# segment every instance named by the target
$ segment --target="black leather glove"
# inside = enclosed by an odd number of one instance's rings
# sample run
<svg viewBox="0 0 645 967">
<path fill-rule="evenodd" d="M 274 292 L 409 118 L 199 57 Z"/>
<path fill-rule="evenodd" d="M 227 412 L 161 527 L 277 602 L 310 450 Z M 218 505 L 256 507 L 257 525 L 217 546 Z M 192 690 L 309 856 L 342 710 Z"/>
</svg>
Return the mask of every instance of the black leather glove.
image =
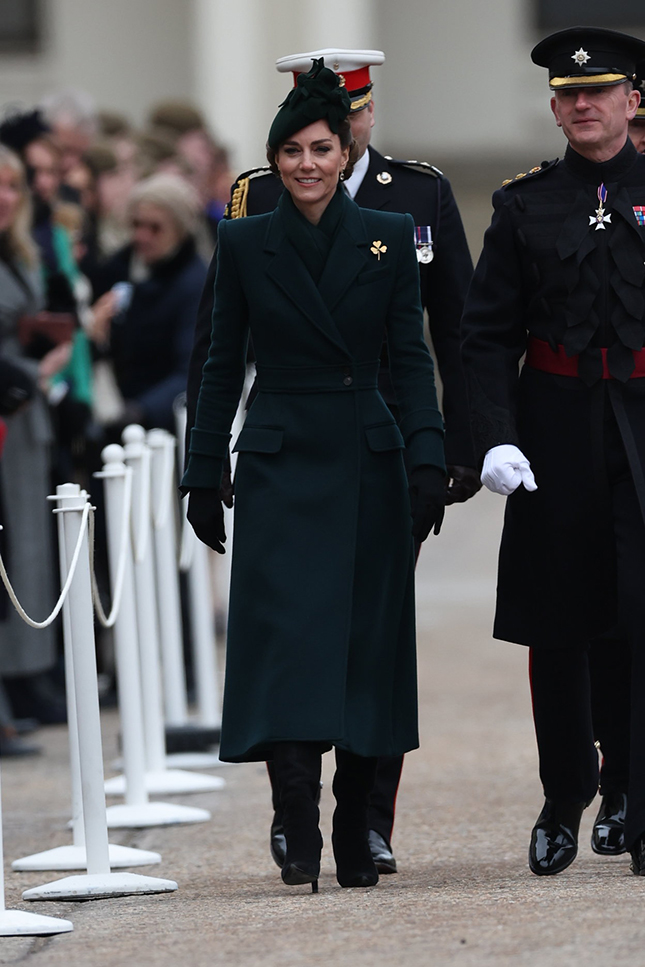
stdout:
<svg viewBox="0 0 645 967">
<path fill-rule="evenodd" d="M 482 485 L 479 473 L 474 468 L 462 466 L 451 465 L 447 467 L 448 479 L 449 477 L 446 496 L 446 505 L 450 505 L 457 502 L 465 502 L 481 489 Z"/>
<path fill-rule="evenodd" d="M 415 468 L 409 475 L 409 491 L 413 524 L 412 529 L 413 536 L 416 541 L 422 542 L 426 539 L 433 528 L 435 536 L 439 534 L 444 515 L 446 496 L 446 476 L 440 469 L 429 465 L 425 465 Z"/>
<path fill-rule="evenodd" d="M 220 499 L 226 507 L 231 508 L 234 506 L 234 488 L 232 476 L 230 456 L 225 460 L 223 468 L 220 485 L 219 494 Z"/>
<path fill-rule="evenodd" d="M 190 490 L 188 500 L 187 517 L 199 539 L 221 555 L 225 553 L 224 543 L 226 539 L 223 508 L 219 493 L 215 488 L 195 488 Z"/>
</svg>

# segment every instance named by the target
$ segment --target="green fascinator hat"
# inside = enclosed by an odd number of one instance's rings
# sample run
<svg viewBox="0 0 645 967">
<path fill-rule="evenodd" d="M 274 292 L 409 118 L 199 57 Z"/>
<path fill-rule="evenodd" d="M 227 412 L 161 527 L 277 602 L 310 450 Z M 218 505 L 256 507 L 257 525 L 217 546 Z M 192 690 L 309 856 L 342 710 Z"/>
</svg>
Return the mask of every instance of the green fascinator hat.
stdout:
<svg viewBox="0 0 645 967">
<path fill-rule="evenodd" d="M 298 75 L 296 84 L 280 107 L 273 121 L 268 138 L 268 145 L 274 150 L 292 135 L 303 128 L 321 119 L 326 120 L 332 132 L 337 134 L 339 125 L 350 113 L 351 101 L 349 94 L 339 76 L 324 66 L 324 58 L 313 59 L 313 65 L 310 71 Z"/>
</svg>

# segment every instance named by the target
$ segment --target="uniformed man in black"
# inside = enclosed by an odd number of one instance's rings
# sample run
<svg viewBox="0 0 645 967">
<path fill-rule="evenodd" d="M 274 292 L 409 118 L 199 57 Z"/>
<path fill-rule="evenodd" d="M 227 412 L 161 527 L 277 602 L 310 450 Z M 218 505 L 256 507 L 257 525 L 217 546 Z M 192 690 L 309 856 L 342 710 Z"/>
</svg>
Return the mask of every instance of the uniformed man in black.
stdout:
<svg viewBox="0 0 645 967">
<path fill-rule="evenodd" d="M 629 781 L 624 835 L 634 874 L 645 874 L 645 686 L 645 320 L 645 161 L 628 138 L 628 124 L 634 117 L 641 97 L 633 86 L 636 65 L 645 52 L 642 41 L 612 31 L 583 27 L 558 32 L 542 41 L 532 52 L 534 63 L 549 68 L 553 112 L 569 143 L 562 161 L 545 162 L 518 176 L 493 195 L 494 211 L 462 319 L 463 352 L 477 457 L 483 462 L 482 481 L 493 491 L 509 496 L 500 553 L 495 637 L 529 646 L 534 717 L 545 803 L 531 834 L 528 865 L 538 875 L 559 873 L 575 859 L 581 814 L 598 790 L 598 758 L 594 743 L 588 652 L 589 641 L 614 628 L 629 639 L 632 655 Z"/>
<path fill-rule="evenodd" d="M 360 207 L 411 214 L 414 219 L 423 304 L 428 313 L 429 327 L 443 387 L 442 411 L 445 423 L 445 449 L 448 472 L 447 503 L 464 502 L 482 486 L 475 467 L 464 378 L 459 353 L 459 321 L 473 268 L 459 212 L 448 180 L 433 165 L 415 161 L 396 161 L 380 154 L 369 144 L 375 119 L 370 67 L 382 63 L 385 57 L 381 51 L 328 49 L 281 58 L 277 63 L 278 70 L 295 74 L 311 69 L 312 58 L 324 57 L 326 64 L 343 76 L 353 104 L 350 116 L 353 135 L 359 146 L 359 159 L 345 187 Z M 380 873 L 396 873 L 396 861 L 390 849 L 396 798 L 403 762 L 403 756 L 380 760 L 370 813 L 370 846 Z M 283 187 L 267 166 L 246 172 L 237 179 L 225 217 L 234 218 L 264 213 L 275 208 Z M 215 262 L 213 258 L 200 307 L 188 385 L 188 427 L 192 426 L 203 364 L 209 349 Z M 278 865 L 282 863 L 284 852 L 279 794 L 269 766 L 273 790 L 274 819 L 271 828 L 271 852 Z M 387 366 L 387 352 L 384 346 L 378 385 L 388 406 L 396 413 L 396 402 Z"/>
</svg>

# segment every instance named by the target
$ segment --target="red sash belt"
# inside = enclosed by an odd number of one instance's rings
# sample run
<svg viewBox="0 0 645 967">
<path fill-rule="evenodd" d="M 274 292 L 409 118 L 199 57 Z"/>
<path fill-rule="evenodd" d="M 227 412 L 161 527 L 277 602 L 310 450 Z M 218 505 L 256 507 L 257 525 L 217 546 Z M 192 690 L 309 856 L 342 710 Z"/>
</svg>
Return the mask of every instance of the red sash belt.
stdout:
<svg viewBox="0 0 645 967">
<path fill-rule="evenodd" d="M 569 357 L 565 354 L 564 345 L 558 345 L 557 351 L 553 351 L 548 343 L 529 335 L 525 364 L 532 368 L 557 375 L 578 377 L 578 355 Z M 633 351 L 635 366 L 630 378 L 645 377 L 645 350 Z M 607 362 L 607 348 L 601 348 L 603 368 L 602 379 L 612 379 Z"/>
</svg>

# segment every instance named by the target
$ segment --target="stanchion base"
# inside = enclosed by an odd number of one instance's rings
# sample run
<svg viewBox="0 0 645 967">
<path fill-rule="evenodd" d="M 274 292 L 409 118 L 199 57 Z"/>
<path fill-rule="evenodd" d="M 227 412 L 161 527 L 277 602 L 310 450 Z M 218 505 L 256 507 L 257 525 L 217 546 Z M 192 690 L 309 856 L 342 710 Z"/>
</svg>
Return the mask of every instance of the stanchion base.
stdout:
<svg viewBox="0 0 645 967">
<path fill-rule="evenodd" d="M 22 895 L 24 900 L 78 900 L 95 899 L 140 894 L 155 894 L 175 891 L 178 887 L 175 881 L 136 874 L 119 872 L 120 873 L 90 874 L 71 876 L 27 890 Z"/>
<path fill-rule="evenodd" d="M 146 771 L 144 778 L 146 791 L 150 794 L 160 795 L 171 794 L 200 793 L 223 788 L 226 781 L 218 777 L 175 770 Z M 106 795 L 124 795 L 126 791 L 125 775 L 120 775 L 105 781 L 104 788 Z"/>
<path fill-rule="evenodd" d="M 73 931 L 73 924 L 69 920 L 30 913 L 25 911 L 13 910 L 0 911 L 0 936 L 42 936 Z"/>
<path fill-rule="evenodd" d="M 106 808 L 107 824 L 108 828 L 139 828 L 203 822 L 210 820 L 211 814 L 206 810 L 172 803 L 152 802 L 139 805 L 121 804 Z"/>
<path fill-rule="evenodd" d="M 234 765 L 235 763 L 225 762 L 220 759 L 216 751 L 210 752 L 197 752 L 175 753 L 166 756 L 165 762 L 167 768 L 188 769 L 203 769 L 221 767 Z"/>
<path fill-rule="evenodd" d="M 199 770 L 229 766 L 236 764 L 219 759 L 216 745 L 211 752 L 196 752 L 174 753 L 165 756 L 164 764 L 166 769 L 192 769 Z M 123 770 L 124 764 L 122 758 L 118 758 L 111 761 L 110 766 L 114 771 L 119 772 Z"/>
<path fill-rule="evenodd" d="M 206 752 L 213 746 L 219 744 L 221 732 L 219 727 L 197 725 L 192 723 L 184 725 L 166 725 L 165 730 L 165 746 L 168 753 L 193 751 Z"/>
<path fill-rule="evenodd" d="M 27 856 L 12 862 L 12 869 L 16 871 L 46 871 L 87 870 L 87 856 L 85 846 L 67 845 Z M 132 848 L 116 844 L 109 844 L 109 860 L 111 868 L 135 867 L 156 864 L 161 862 L 161 855 L 155 852 Z"/>
</svg>

